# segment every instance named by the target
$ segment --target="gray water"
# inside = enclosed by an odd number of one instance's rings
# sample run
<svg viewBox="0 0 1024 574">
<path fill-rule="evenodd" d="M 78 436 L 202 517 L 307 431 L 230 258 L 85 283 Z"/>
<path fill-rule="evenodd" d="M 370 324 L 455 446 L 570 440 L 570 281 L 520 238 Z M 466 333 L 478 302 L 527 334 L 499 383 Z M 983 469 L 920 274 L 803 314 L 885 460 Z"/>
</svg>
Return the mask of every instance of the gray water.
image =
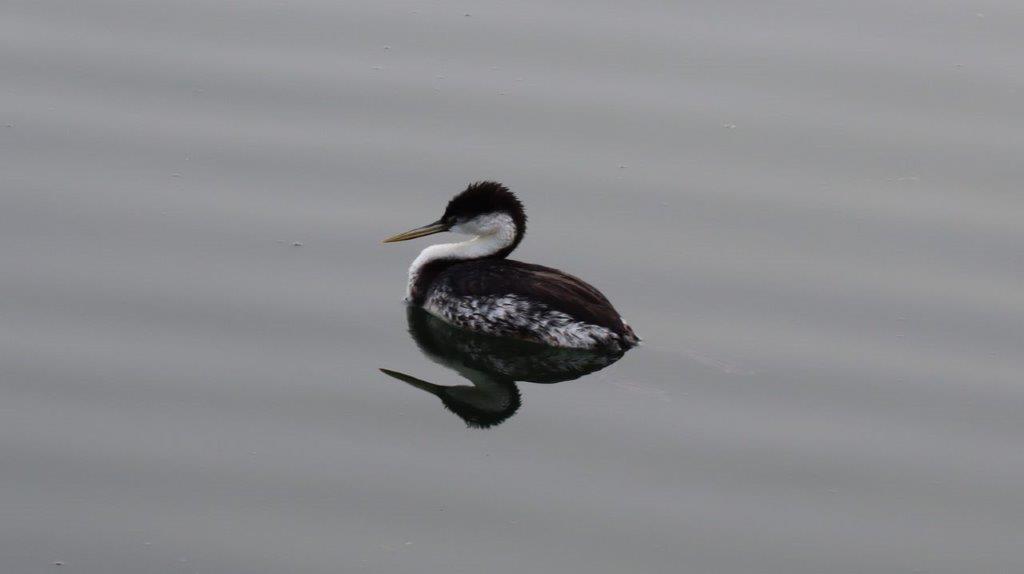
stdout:
<svg viewBox="0 0 1024 574">
<path fill-rule="evenodd" d="M 1015 573 L 1024 571 L 1024 108 L 1024 5 L 1018 2 L 467 2 L 6 0 L 0 7 L 0 569 L 5 573 L 438 573 Z M 598 372 L 559 384 L 519 383 L 519 411 L 490 429 L 471 428 L 433 396 L 377 370 L 382 367 L 443 386 L 469 383 L 421 352 L 409 334 L 402 300 L 407 264 L 429 240 L 381 246 L 381 238 L 436 219 L 449 197 L 477 179 L 499 179 L 521 195 L 530 217 L 529 234 L 515 257 L 564 269 L 601 287 L 646 342 Z"/>
</svg>

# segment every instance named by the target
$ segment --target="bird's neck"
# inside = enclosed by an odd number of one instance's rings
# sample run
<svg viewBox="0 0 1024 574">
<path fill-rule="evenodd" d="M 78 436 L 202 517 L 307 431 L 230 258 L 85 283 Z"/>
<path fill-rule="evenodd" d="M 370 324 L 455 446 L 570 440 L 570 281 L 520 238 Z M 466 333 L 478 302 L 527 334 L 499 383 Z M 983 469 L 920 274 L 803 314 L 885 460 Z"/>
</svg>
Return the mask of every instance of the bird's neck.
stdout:
<svg viewBox="0 0 1024 574">
<path fill-rule="evenodd" d="M 425 248 L 413 262 L 409 269 L 409 280 L 407 292 L 407 300 L 419 304 L 425 296 L 428 287 L 438 273 L 448 266 L 463 261 L 493 257 L 506 257 L 516 242 L 516 227 L 510 220 L 510 225 L 501 225 L 496 232 L 476 236 L 463 242 L 432 245 Z"/>
</svg>

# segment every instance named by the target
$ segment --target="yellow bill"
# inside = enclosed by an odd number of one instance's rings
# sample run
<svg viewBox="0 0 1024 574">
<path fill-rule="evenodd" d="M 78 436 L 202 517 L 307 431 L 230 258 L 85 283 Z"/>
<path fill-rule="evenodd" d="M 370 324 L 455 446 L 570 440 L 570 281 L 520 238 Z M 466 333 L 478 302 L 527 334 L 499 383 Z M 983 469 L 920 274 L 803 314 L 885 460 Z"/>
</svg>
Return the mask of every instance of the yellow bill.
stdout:
<svg viewBox="0 0 1024 574">
<path fill-rule="evenodd" d="M 401 233 L 395 235 L 383 240 L 382 243 L 389 243 L 409 240 L 434 234 L 448 231 L 449 226 L 439 221 Z"/>
</svg>

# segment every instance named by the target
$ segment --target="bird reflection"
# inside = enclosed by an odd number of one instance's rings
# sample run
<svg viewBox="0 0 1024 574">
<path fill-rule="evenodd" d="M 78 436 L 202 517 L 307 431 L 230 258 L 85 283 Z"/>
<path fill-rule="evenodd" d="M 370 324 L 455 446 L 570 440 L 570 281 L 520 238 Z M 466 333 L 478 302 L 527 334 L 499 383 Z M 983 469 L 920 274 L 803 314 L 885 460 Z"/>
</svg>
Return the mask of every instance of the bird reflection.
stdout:
<svg viewBox="0 0 1024 574">
<path fill-rule="evenodd" d="M 473 384 L 452 386 L 438 385 L 400 372 L 381 368 L 382 372 L 439 398 L 446 408 L 464 420 L 469 427 L 486 428 L 500 424 L 513 415 L 522 404 L 516 381 L 550 384 L 576 379 L 604 368 L 620 359 L 622 354 L 552 347 L 527 342 L 482 335 L 455 328 L 417 307 L 410 306 L 406 309 L 409 332 L 422 353 L 435 362 L 453 370 Z"/>
</svg>

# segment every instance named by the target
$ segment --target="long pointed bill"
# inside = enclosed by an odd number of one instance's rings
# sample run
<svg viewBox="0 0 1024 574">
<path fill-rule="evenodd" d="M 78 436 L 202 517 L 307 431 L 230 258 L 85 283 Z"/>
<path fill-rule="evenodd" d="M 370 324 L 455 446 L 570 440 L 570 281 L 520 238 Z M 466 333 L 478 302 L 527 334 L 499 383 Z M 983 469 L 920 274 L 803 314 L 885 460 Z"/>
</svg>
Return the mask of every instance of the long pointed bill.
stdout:
<svg viewBox="0 0 1024 574">
<path fill-rule="evenodd" d="M 409 240 L 425 236 L 448 231 L 449 226 L 439 221 L 392 236 L 382 241 L 384 243 L 396 242 Z"/>
</svg>

